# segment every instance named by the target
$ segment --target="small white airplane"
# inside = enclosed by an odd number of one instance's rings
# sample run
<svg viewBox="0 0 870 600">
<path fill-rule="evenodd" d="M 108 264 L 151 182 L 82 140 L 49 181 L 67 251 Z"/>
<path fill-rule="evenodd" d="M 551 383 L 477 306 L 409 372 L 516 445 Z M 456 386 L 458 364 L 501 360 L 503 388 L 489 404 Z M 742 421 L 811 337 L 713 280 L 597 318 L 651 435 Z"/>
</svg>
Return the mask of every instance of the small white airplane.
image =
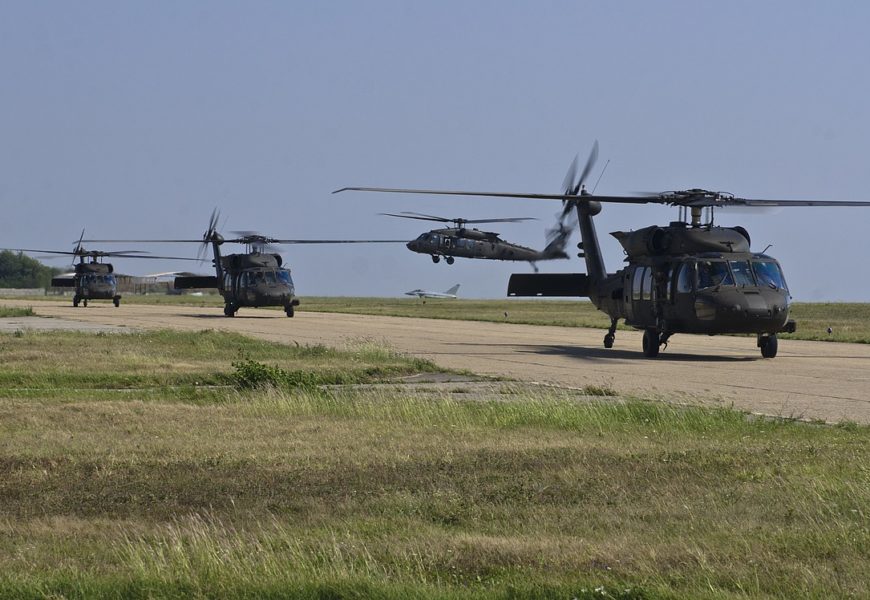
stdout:
<svg viewBox="0 0 870 600">
<path fill-rule="evenodd" d="M 454 299 L 457 298 L 457 294 L 460 284 L 456 284 L 444 292 L 436 292 L 419 289 L 412 290 L 404 293 L 405 295 L 414 296 L 421 298 L 450 298 Z"/>
</svg>

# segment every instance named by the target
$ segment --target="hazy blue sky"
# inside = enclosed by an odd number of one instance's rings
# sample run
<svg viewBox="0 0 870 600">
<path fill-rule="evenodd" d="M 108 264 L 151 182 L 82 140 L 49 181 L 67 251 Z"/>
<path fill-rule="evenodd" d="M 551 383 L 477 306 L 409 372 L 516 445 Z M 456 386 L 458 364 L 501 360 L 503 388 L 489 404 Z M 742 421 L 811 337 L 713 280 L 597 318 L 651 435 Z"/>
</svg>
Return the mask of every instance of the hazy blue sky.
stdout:
<svg viewBox="0 0 870 600">
<path fill-rule="evenodd" d="M 574 153 L 585 156 L 595 138 L 602 144 L 600 166 L 612 159 L 598 192 L 609 194 L 701 187 L 749 197 L 870 200 L 870 4 L 863 2 L 508 2 L 504 1 L 374 2 L 54 2 L 5 0 L 0 7 L 0 246 L 67 248 L 84 226 L 91 237 L 199 237 L 214 206 L 222 210 L 226 230 L 257 230 L 280 237 L 416 237 L 426 224 L 380 217 L 376 213 L 406 210 L 463 217 L 535 216 L 541 221 L 499 227 L 505 238 L 539 248 L 559 206 L 543 202 L 331 193 L 344 185 L 433 186 L 484 190 L 557 192 Z M 870 209 L 803 209 L 718 214 L 719 224 L 747 226 L 757 251 L 772 243 L 797 300 L 870 300 Z M 503 297 L 509 272 L 529 272 L 529 265 L 459 260 L 452 267 L 395 247 L 284 247 L 300 294 L 394 295 L 416 287 L 443 289 L 460 282 L 463 296 Z M 620 268 L 623 252 L 607 232 L 672 221 L 677 210 L 660 207 L 607 206 L 597 221 L 608 269 Z M 118 269 L 138 274 L 184 265 L 116 261 Z M 541 264 L 543 271 L 583 270 L 579 260 Z M 154 251 L 195 254 L 195 249 L 163 247 Z"/>
</svg>

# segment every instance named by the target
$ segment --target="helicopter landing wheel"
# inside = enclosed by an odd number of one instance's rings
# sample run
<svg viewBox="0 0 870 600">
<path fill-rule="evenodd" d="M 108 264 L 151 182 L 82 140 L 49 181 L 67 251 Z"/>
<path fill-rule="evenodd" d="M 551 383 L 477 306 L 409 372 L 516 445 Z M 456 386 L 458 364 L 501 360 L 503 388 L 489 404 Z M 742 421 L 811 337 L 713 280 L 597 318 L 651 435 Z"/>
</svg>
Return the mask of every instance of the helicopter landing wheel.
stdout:
<svg viewBox="0 0 870 600">
<path fill-rule="evenodd" d="M 608 334 L 605 335 L 604 340 L 604 347 L 608 349 L 612 348 L 614 344 L 615 339 L 614 335 L 608 333 Z"/>
<path fill-rule="evenodd" d="M 80 302 L 80 300 L 79 296 L 75 295 L 73 299 L 73 305 L 74 307 L 78 307 Z"/>
<path fill-rule="evenodd" d="M 120 306 L 121 296 L 115 296 L 113 299 L 113 303 L 115 307 L 119 307 Z"/>
<path fill-rule="evenodd" d="M 237 310 L 237 309 L 233 304 L 227 303 L 224 308 L 224 312 L 225 316 L 230 317 L 234 317 Z"/>
<path fill-rule="evenodd" d="M 653 328 L 649 328 L 644 331 L 642 344 L 644 356 L 651 358 L 658 356 L 660 345 L 660 336 L 658 331 Z"/>
<path fill-rule="evenodd" d="M 88 300 L 84 298 L 82 302 L 84 307 L 87 307 L 88 305 Z"/>
<path fill-rule="evenodd" d="M 284 307 L 286 315 L 286 316 L 291 318 L 294 317 L 295 312 L 294 310 L 294 306 L 289 304 Z"/>
<path fill-rule="evenodd" d="M 451 256 L 449 256 L 445 258 L 445 262 L 449 265 L 455 264 L 454 263 L 455 259 Z"/>
<path fill-rule="evenodd" d="M 438 263 L 439 263 L 441 259 L 440 256 L 436 255 L 432 255 L 432 262 L 437 264 Z"/>
<path fill-rule="evenodd" d="M 775 334 L 764 336 L 759 336 L 758 343 L 763 358 L 772 358 L 776 357 L 778 348 L 778 340 Z"/>
</svg>

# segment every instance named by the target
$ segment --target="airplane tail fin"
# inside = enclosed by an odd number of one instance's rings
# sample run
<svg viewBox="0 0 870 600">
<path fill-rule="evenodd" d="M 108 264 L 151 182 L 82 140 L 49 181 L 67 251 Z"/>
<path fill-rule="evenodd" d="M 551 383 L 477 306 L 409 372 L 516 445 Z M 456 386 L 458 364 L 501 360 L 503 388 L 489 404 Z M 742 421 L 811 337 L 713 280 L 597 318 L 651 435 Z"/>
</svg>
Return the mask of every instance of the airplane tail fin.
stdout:
<svg viewBox="0 0 870 600">
<path fill-rule="evenodd" d="M 456 295 L 461 284 L 457 284 L 445 291 L 444 293 L 450 295 Z"/>
</svg>

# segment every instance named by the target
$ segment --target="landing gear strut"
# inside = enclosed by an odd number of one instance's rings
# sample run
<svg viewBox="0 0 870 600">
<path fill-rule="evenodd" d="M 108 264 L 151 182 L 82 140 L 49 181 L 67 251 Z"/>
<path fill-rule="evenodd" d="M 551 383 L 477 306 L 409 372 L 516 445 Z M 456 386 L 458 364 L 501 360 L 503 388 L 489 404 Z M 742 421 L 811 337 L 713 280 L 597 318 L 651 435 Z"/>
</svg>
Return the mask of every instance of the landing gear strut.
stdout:
<svg viewBox="0 0 870 600">
<path fill-rule="evenodd" d="M 230 317 L 234 317 L 236 312 L 238 309 L 235 305 L 231 303 L 227 303 L 224 308 L 224 312 L 225 316 Z"/>
<path fill-rule="evenodd" d="M 615 340 L 615 335 L 617 324 L 617 319 L 611 319 L 611 325 L 607 333 L 604 338 L 604 347 L 608 349 L 612 348 Z"/>
<path fill-rule="evenodd" d="M 433 263 L 439 263 L 441 259 L 440 256 L 436 255 L 432 255 L 432 259 Z"/>
<path fill-rule="evenodd" d="M 120 306 L 121 296 L 119 295 L 114 297 L 113 298 L 113 303 L 115 307 L 119 307 Z"/>
<path fill-rule="evenodd" d="M 647 328 L 644 332 L 642 344 L 644 356 L 651 358 L 658 356 L 661 341 L 660 339 L 660 335 L 657 329 L 653 328 Z"/>
</svg>

